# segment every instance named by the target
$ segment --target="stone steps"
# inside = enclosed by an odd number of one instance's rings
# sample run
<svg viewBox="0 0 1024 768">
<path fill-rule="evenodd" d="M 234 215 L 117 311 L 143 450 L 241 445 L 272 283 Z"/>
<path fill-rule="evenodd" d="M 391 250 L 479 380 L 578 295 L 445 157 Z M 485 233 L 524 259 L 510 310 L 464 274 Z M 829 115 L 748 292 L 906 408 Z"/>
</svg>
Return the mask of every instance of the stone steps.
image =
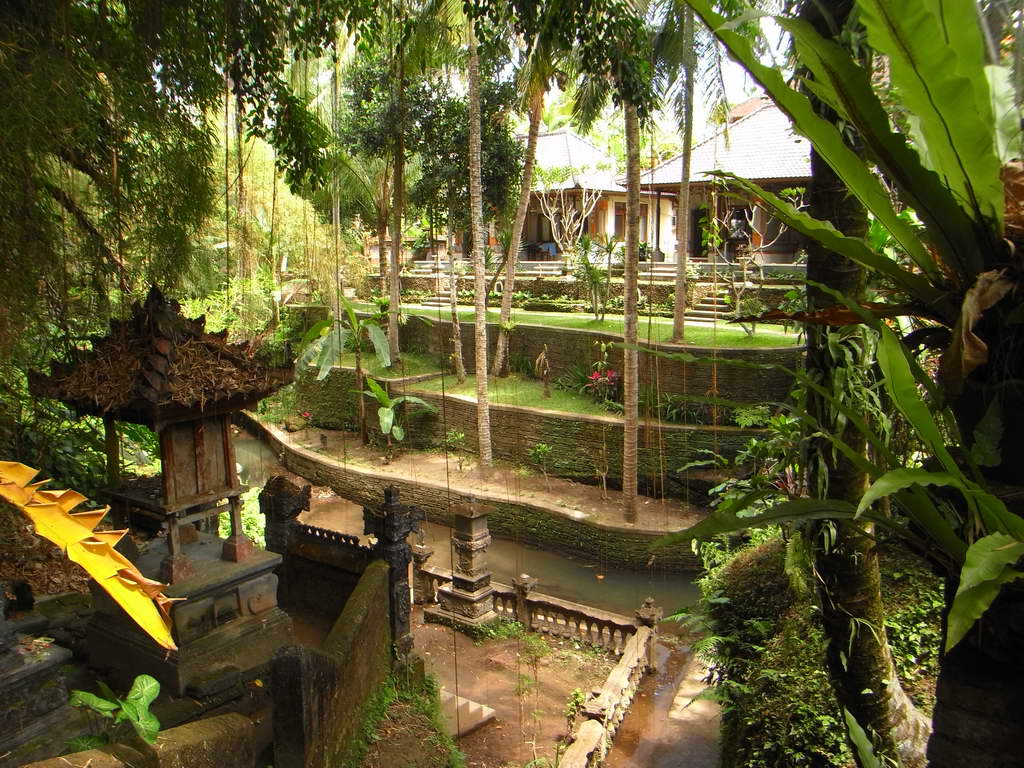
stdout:
<svg viewBox="0 0 1024 768">
<path fill-rule="evenodd" d="M 442 688 L 440 692 L 440 702 L 442 715 L 446 729 L 453 738 L 459 738 L 490 722 L 495 719 L 495 710 L 486 706 L 454 694 Z"/>
</svg>

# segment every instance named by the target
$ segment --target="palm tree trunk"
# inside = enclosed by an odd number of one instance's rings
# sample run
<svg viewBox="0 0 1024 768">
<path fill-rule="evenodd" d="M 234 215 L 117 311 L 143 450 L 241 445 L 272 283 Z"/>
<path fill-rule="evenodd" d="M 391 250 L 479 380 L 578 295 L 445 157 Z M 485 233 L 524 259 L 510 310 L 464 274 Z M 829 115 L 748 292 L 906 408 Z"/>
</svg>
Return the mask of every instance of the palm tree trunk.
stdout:
<svg viewBox="0 0 1024 768">
<path fill-rule="evenodd" d="M 365 445 L 369 443 L 365 399 L 363 393 L 364 386 L 362 365 L 361 344 L 360 336 L 363 332 L 361 327 L 355 330 L 354 344 L 356 384 L 355 389 L 357 400 L 357 407 L 358 429 L 361 443 Z"/>
<path fill-rule="evenodd" d="M 387 278 L 388 274 L 387 263 L 388 259 L 386 247 L 386 218 L 378 222 L 377 230 L 378 252 L 378 263 L 380 275 L 380 285 L 381 295 L 384 295 L 388 289 L 388 285 Z"/>
<path fill-rule="evenodd" d="M 508 326 L 510 321 L 515 277 L 525 220 L 528 212 L 541 116 L 543 111 L 544 93 L 539 91 L 531 97 L 529 130 L 519 200 L 506 259 L 507 265 L 507 276 L 502 296 L 498 337 L 492 373 L 497 376 L 508 375 Z"/>
<path fill-rule="evenodd" d="M 454 252 L 454 239 L 451 221 L 453 213 L 449 205 L 447 224 L 447 237 L 450 280 L 450 302 L 452 329 L 451 333 L 452 355 L 458 383 L 463 384 L 466 379 L 466 372 L 462 349 L 461 325 L 458 313 L 458 276 L 455 263 Z"/>
<path fill-rule="evenodd" d="M 690 236 L 689 228 L 690 220 L 690 174 L 692 150 L 694 87 L 693 57 L 695 59 L 694 44 L 694 21 L 692 9 L 688 4 L 685 9 L 683 33 L 686 50 L 691 58 L 684 70 L 684 97 L 682 168 L 678 197 L 675 233 L 676 239 L 675 253 L 677 266 L 675 280 L 672 341 L 683 342 L 685 335 L 685 314 L 687 307 L 686 284 L 687 258 Z"/>
<path fill-rule="evenodd" d="M 475 373 L 476 377 L 478 445 L 480 468 L 485 471 L 492 466 L 492 455 L 488 395 L 486 292 L 486 280 L 484 258 L 484 242 L 481 153 L 481 112 L 479 63 L 475 33 L 471 21 L 469 27 L 469 149 L 471 225 L 473 236 L 474 285 L 475 301 Z"/>
<path fill-rule="evenodd" d="M 638 336 L 638 319 L 637 315 L 638 283 L 640 190 L 639 125 L 636 106 L 628 101 L 624 104 L 627 165 L 627 215 L 625 237 L 624 283 L 624 365 L 623 376 L 624 398 L 624 433 L 622 471 L 623 511 L 627 522 L 635 522 L 637 513 L 637 467 L 638 405 L 639 373 L 637 344 Z"/>
<path fill-rule="evenodd" d="M 404 133 L 405 120 L 404 109 L 404 60 L 403 51 L 399 47 L 397 68 L 398 86 L 398 121 L 397 146 L 394 159 L 393 220 L 389 275 L 390 293 L 389 301 L 388 332 L 393 366 L 400 361 L 399 319 L 401 296 L 401 281 L 399 266 L 402 243 L 402 222 L 404 203 L 404 180 L 405 158 Z"/>
</svg>

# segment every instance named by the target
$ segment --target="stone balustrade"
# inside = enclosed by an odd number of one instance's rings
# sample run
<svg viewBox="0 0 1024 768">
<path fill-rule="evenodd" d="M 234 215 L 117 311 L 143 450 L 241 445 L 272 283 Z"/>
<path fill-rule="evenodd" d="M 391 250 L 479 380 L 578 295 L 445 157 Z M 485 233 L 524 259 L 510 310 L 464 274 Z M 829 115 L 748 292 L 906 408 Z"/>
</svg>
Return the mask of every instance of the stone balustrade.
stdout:
<svg viewBox="0 0 1024 768">
<path fill-rule="evenodd" d="M 493 595 L 493 610 L 502 619 L 518 621 L 532 631 L 554 635 L 592 644 L 618 654 L 622 653 L 628 640 L 637 631 L 637 624 L 624 616 L 544 594 L 522 589 L 521 584 L 512 586 L 492 581 Z M 424 564 L 419 565 L 413 582 L 419 586 L 418 602 L 433 604 L 438 589 L 452 580 L 451 570 Z M 525 597 L 526 611 L 519 606 Z M 524 575 L 516 580 L 521 583 L 524 578 L 530 579 Z M 525 595 L 520 598 L 519 591 L 525 591 Z"/>
<path fill-rule="evenodd" d="M 582 711 L 583 719 L 574 730 L 571 744 L 563 755 L 559 763 L 560 768 L 594 768 L 601 764 L 634 697 L 644 674 L 651 668 L 655 630 L 650 626 L 640 626 L 625 644 L 618 662 L 606 679 L 604 685 L 585 702 Z"/>
</svg>

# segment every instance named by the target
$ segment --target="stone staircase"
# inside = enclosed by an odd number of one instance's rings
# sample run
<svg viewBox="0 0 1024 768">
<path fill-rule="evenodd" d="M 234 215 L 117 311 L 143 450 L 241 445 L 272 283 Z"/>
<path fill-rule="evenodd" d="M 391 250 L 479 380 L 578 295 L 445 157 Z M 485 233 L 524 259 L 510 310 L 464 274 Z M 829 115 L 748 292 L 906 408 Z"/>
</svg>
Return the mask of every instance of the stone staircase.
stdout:
<svg viewBox="0 0 1024 768">
<path fill-rule="evenodd" d="M 459 738 L 494 720 L 496 710 L 456 695 L 442 688 L 440 692 L 440 702 L 442 715 L 446 729 L 453 738 Z"/>
<path fill-rule="evenodd" d="M 424 300 L 422 303 L 423 306 L 431 307 L 450 308 L 451 296 L 451 291 L 447 288 L 442 288 L 436 295 Z"/>
<path fill-rule="evenodd" d="M 641 262 L 639 265 L 638 278 L 641 282 L 652 279 L 658 281 L 671 281 L 675 279 L 676 271 L 676 264 L 673 262 Z"/>
<path fill-rule="evenodd" d="M 687 319 L 711 322 L 728 318 L 731 313 L 730 292 L 728 288 L 720 286 L 717 290 L 706 296 L 693 306 L 687 308 L 685 315 Z"/>
</svg>

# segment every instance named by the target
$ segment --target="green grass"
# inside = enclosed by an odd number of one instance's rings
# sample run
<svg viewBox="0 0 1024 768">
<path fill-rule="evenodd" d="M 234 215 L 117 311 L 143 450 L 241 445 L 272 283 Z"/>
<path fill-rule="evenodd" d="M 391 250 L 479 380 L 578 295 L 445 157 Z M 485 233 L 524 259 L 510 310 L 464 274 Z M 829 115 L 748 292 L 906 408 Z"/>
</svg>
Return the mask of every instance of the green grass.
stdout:
<svg viewBox="0 0 1024 768">
<path fill-rule="evenodd" d="M 441 372 L 441 367 L 437 361 L 428 356 L 403 351 L 400 362 L 391 368 L 382 367 L 373 353 L 363 353 L 362 360 L 364 374 L 377 379 L 394 379 L 423 374 Z M 355 368 L 355 358 L 354 353 L 347 352 L 341 356 L 339 363 L 340 367 Z"/>
<path fill-rule="evenodd" d="M 755 348 L 792 346 L 798 343 L 796 334 L 785 332 L 778 326 L 760 326 L 752 337 L 737 326 L 722 324 L 713 326 L 688 323 L 686 327 L 686 343 L 694 346 Z M 623 334 L 623 317 L 619 315 L 607 315 L 603 321 L 596 321 L 590 313 L 557 313 L 531 312 L 513 309 L 512 320 L 517 325 L 536 325 Z M 640 317 L 638 334 L 641 341 L 664 342 L 670 339 L 672 328 L 672 319 Z M 438 319 L 438 311 L 425 308 L 410 308 L 406 306 L 402 309 L 408 314 Z M 473 310 L 459 310 L 459 318 L 465 322 L 472 322 L 475 316 Z M 499 311 L 491 308 L 488 312 L 488 322 L 499 323 Z M 356 309 L 365 310 L 375 309 L 368 304 L 358 304 Z M 442 309 L 440 317 L 446 319 L 450 318 L 450 310 Z"/>
<path fill-rule="evenodd" d="M 551 398 L 543 398 L 543 384 L 538 380 L 531 379 L 518 375 L 512 375 L 502 378 L 488 378 L 488 396 L 490 403 L 531 407 L 580 414 L 609 416 L 613 415 L 603 406 L 583 395 L 556 389 L 553 383 L 550 390 Z M 444 390 L 446 395 L 459 395 L 476 399 L 476 384 L 474 376 L 468 376 L 464 384 L 458 385 L 452 375 L 444 378 Z M 441 392 L 442 382 L 439 378 L 415 384 L 417 389 L 436 392 Z"/>
</svg>

